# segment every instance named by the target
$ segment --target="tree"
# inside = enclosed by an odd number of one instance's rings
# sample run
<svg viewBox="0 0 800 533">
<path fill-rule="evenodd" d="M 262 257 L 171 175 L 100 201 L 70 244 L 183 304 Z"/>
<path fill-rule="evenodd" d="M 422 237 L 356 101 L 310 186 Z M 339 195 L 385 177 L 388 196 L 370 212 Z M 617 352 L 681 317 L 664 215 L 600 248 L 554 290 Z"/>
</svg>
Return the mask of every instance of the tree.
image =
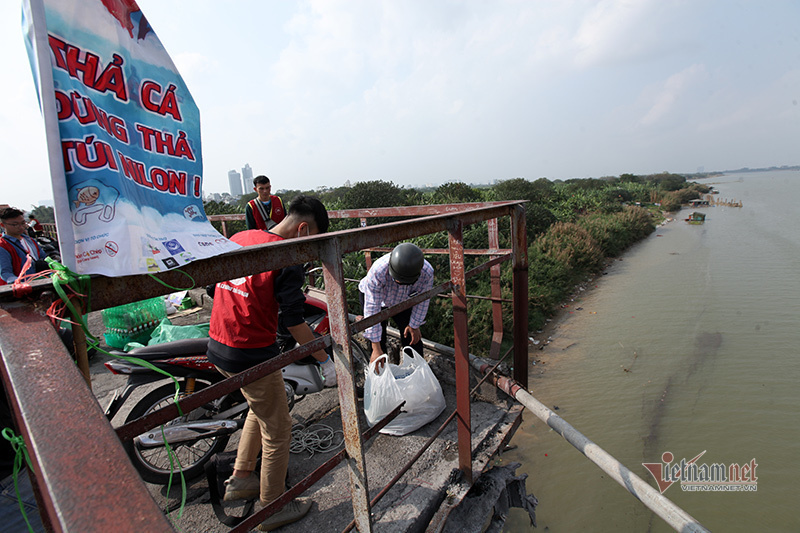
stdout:
<svg viewBox="0 0 800 533">
<path fill-rule="evenodd" d="M 359 182 L 346 191 L 342 199 L 345 209 L 369 208 L 382 207 L 393 207 L 407 205 L 407 199 L 409 192 L 416 193 L 413 189 L 407 192 L 390 181 L 376 180 L 371 181 Z"/>
<path fill-rule="evenodd" d="M 456 203 L 463 203 L 480 202 L 482 198 L 481 192 L 461 182 L 453 182 L 440 185 L 433 194 L 433 199 L 435 203 L 443 204 Z"/>
<path fill-rule="evenodd" d="M 38 206 L 33 208 L 30 212 L 40 223 L 55 223 L 54 211 L 53 207 L 47 206 Z"/>
</svg>

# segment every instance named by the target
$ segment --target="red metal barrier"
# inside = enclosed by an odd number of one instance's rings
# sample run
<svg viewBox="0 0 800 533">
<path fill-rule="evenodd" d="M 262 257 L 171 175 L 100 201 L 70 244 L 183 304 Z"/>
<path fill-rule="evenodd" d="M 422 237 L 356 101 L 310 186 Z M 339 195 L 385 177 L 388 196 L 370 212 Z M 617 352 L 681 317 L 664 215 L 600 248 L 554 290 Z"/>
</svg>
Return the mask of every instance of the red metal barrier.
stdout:
<svg viewBox="0 0 800 533">
<path fill-rule="evenodd" d="M 331 212 L 331 218 L 357 218 L 411 216 L 417 218 L 255 246 L 185 265 L 181 270 L 157 274 L 159 279 L 170 286 L 183 287 L 191 277 L 196 287 L 313 260 L 322 259 L 332 334 L 181 400 L 185 412 L 276 370 L 290 360 L 332 343 L 334 350 L 354 513 L 359 531 L 372 531 L 362 433 L 359 422 L 350 345 L 352 334 L 436 294 L 451 290 L 454 318 L 459 464 L 467 479 L 472 479 L 468 358 L 466 279 L 490 269 L 498 290 L 492 289 L 493 313 L 500 311 L 498 264 L 511 258 L 513 271 L 514 353 L 515 379 L 524 385 L 527 381 L 527 249 L 524 212 L 520 201 L 388 208 Z M 15 416 L 34 463 L 35 482 L 41 489 L 41 511 L 56 531 L 167 531 L 172 529 L 147 492 L 123 452 L 118 439 L 128 439 L 177 416 L 177 407 L 173 404 L 113 431 L 43 313 L 42 293 L 53 288 L 49 281 L 35 282 L 29 300 L 17 301 L 8 286 L 0 288 L 0 367 Z M 368 249 L 443 230 L 449 232 L 449 250 L 426 250 L 430 253 L 450 253 L 450 281 L 353 325 L 348 324 L 341 256 L 351 252 Z M 92 276 L 92 294 L 87 309 L 98 310 L 164 294 L 164 286 L 147 275 L 116 277 Z M 463 227 L 489 220 L 489 250 L 463 250 Z M 498 249 L 496 218 L 511 216 L 512 251 Z M 490 260 L 467 272 L 463 260 L 467 252 L 491 256 Z M 499 345 L 503 322 L 494 318 L 495 343 Z"/>
</svg>

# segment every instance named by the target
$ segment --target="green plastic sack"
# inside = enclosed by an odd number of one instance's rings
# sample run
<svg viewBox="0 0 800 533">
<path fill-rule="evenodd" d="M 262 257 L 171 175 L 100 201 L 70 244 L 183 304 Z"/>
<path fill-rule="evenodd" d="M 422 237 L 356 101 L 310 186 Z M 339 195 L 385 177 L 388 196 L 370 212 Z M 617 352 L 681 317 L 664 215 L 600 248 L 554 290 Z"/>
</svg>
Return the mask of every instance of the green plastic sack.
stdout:
<svg viewBox="0 0 800 533">
<path fill-rule="evenodd" d="M 121 349 L 129 343 L 141 343 L 148 342 L 152 332 L 166 315 L 166 311 L 163 298 L 156 297 L 151 299 L 102 310 L 101 314 L 106 330 L 104 336 L 107 344 L 114 348 Z"/>
<path fill-rule="evenodd" d="M 147 345 L 152 345 L 184 339 L 205 338 L 209 336 L 210 323 L 192 325 L 180 326 L 172 325 L 169 319 L 164 319 L 152 333 Z"/>
<path fill-rule="evenodd" d="M 165 318 L 160 323 L 152 332 L 149 340 L 145 340 L 148 346 L 184 339 L 205 338 L 209 337 L 209 323 L 184 326 L 180 326 L 172 325 L 169 319 Z M 131 342 L 125 345 L 124 350 L 127 351 L 145 346 L 139 342 Z"/>
</svg>

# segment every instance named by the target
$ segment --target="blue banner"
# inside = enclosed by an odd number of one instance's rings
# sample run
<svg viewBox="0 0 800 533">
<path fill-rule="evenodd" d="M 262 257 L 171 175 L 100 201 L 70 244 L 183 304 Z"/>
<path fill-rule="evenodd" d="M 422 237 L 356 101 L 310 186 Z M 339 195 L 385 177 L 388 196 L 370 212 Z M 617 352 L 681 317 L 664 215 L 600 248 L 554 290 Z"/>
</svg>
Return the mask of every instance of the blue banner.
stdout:
<svg viewBox="0 0 800 533">
<path fill-rule="evenodd" d="M 202 204 L 203 167 L 199 111 L 185 83 L 149 23 L 134 0 L 29 0 L 24 11 L 32 63 L 46 126 L 59 234 L 66 265 L 79 273 L 115 276 L 162 271 L 238 248 L 210 225 Z"/>
</svg>

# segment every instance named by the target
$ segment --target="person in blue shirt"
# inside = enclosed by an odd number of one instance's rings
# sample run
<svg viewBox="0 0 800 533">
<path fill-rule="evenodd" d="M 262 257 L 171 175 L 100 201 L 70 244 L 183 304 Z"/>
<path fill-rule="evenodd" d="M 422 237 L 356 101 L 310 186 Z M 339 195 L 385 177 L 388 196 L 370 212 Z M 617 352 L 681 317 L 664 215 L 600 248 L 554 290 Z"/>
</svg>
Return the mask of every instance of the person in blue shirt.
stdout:
<svg viewBox="0 0 800 533">
<path fill-rule="evenodd" d="M 42 262 L 45 256 L 38 244 L 26 234 L 28 226 L 21 210 L 12 207 L 8 207 L 0 211 L 0 224 L 3 230 L 3 234 L 0 238 L 0 285 L 13 283 L 21 275 L 34 273 L 45 268 Z M 31 259 L 31 264 L 23 273 L 22 270 L 29 255 Z"/>
</svg>

